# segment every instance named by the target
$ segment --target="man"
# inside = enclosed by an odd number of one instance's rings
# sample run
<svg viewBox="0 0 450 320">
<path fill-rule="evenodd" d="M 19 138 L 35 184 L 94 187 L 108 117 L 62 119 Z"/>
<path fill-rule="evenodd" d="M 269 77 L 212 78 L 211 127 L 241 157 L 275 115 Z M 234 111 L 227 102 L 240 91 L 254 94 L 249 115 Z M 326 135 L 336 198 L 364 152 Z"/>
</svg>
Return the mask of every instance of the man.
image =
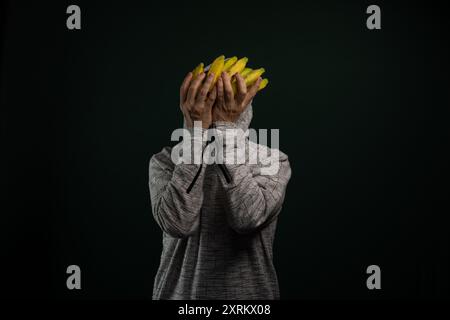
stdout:
<svg viewBox="0 0 450 320">
<path fill-rule="evenodd" d="M 167 147 L 151 158 L 149 168 L 149 183 L 153 215 L 163 232 L 163 246 L 160 264 L 154 282 L 153 299 L 279 299 L 279 290 L 277 277 L 273 262 L 272 249 L 278 214 L 281 210 L 285 195 L 286 187 L 291 175 L 291 171 L 287 156 L 283 152 L 278 153 L 277 171 L 273 174 L 262 174 L 263 160 L 253 164 L 248 161 L 237 163 L 207 164 L 173 163 L 171 155 L 172 148 Z M 195 78 L 189 73 L 183 81 L 180 91 L 180 104 L 186 127 L 192 132 L 194 122 L 201 121 L 203 130 L 213 127 L 221 134 L 229 129 L 239 135 L 248 128 L 252 115 L 251 103 L 258 90 L 261 78 L 247 90 L 243 77 L 238 74 L 234 75 L 236 90 L 234 94 L 232 80 L 226 72 L 222 74 L 212 89 L 213 75 L 206 76 L 204 72 Z M 244 138 L 247 155 L 258 150 L 274 151 L 265 146 L 259 145 Z M 204 153 L 206 143 L 194 135 L 187 143 L 200 144 L 200 148 L 191 147 L 192 152 Z M 225 146 L 232 149 L 243 148 L 238 143 Z"/>
</svg>

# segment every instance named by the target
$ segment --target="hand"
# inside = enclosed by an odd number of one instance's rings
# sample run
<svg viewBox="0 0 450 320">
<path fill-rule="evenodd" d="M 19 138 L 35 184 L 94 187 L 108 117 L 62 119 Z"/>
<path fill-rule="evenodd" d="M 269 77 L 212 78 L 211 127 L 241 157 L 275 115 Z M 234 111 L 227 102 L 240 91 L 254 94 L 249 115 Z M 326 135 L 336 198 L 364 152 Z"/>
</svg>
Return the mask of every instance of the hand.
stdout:
<svg viewBox="0 0 450 320">
<path fill-rule="evenodd" d="M 257 93 L 261 80 L 260 76 L 255 83 L 247 90 L 246 84 L 242 76 L 238 72 L 235 76 L 236 82 L 236 94 L 234 94 L 230 77 L 226 72 L 223 72 L 221 78 L 220 76 L 216 84 L 217 90 L 217 98 L 214 105 L 212 115 L 213 113 L 213 122 L 218 121 L 235 122 Z"/>
<path fill-rule="evenodd" d="M 182 83 L 180 90 L 180 107 L 186 122 L 187 128 L 192 128 L 195 121 L 202 121 L 202 128 L 208 128 L 212 122 L 212 107 L 216 99 L 217 90 L 215 86 L 208 95 L 208 91 L 213 81 L 214 75 L 212 74 L 206 76 L 205 73 L 202 73 L 192 80 L 192 72 L 189 72 Z M 207 79 L 203 82 L 201 82 L 206 78 Z"/>
</svg>

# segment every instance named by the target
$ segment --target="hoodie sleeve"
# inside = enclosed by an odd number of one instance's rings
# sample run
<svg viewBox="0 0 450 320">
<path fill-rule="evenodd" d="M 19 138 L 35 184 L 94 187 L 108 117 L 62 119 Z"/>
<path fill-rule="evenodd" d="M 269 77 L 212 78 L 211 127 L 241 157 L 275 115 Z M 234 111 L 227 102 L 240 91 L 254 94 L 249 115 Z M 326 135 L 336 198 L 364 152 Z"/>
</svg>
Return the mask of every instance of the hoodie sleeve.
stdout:
<svg viewBox="0 0 450 320">
<path fill-rule="evenodd" d="M 230 164 L 226 162 L 229 152 L 238 153 L 239 144 L 231 144 L 231 148 L 227 149 L 225 138 L 222 142 L 227 153 L 224 154 L 225 164 L 222 165 L 229 175 L 228 179 L 222 177 L 221 182 L 226 193 L 228 221 L 231 227 L 238 233 L 249 233 L 270 223 L 280 213 L 283 203 L 288 182 L 291 176 L 291 169 L 287 155 L 277 150 L 279 156 L 277 157 L 270 153 L 264 162 L 271 160 L 276 169 L 264 171 L 261 167 L 261 163 L 253 165 L 246 161 L 240 164 Z M 254 144 L 245 139 L 245 152 L 247 160 L 250 153 L 260 151 L 267 151 L 274 150 L 263 146 Z M 225 129 L 237 129 L 236 125 L 232 123 L 221 123 L 215 125 L 216 127 L 223 134 Z M 244 133 L 239 130 L 234 130 L 238 135 Z"/>
<path fill-rule="evenodd" d="M 156 154 L 151 158 L 149 166 L 149 185 L 153 216 L 160 227 L 163 231 L 172 236 L 178 238 L 183 238 L 191 235 L 198 229 L 200 212 L 203 200 L 203 184 L 205 172 L 205 168 L 200 164 L 174 164 L 171 158 L 171 153 L 169 148 L 165 148 L 160 153 Z M 205 145 L 202 141 L 191 137 L 190 141 L 192 148 L 192 157 L 196 151 L 202 153 Z M 174 148 L 182 146 L 183 142 L 180 142 Z M 200 144 L 198 148 L 194 148 L 194 144 Z"/>
</svg>

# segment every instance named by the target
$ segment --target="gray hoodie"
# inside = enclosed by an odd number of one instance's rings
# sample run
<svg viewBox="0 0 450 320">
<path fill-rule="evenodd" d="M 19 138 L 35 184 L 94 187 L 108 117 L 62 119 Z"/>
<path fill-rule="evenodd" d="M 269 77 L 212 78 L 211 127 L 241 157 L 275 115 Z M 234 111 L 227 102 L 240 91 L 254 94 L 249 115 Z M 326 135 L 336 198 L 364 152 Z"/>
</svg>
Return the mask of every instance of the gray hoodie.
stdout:
<svg viewBox="0 0 450 320">
<path fill-rule="evenodd" d="M 279 299 L 279 290 L 277 277 L 273 262 L 272 250 L 277 221 L 284 199 L 287 185 L 291 175 L 291 171 L 287 155 L 279 152 L 279 169 L 276 175 L 262 175 L 260 171 L 263 161 L 253 164 L 247 162 L 243 164 L 179 164 L 175 165 L 171 159 L 171 147 L 166 147 L 151 158 L 149 168 L 149 183 L 153 215 L 162 230 L 162 253 L 159 267 L 154 282 L 153 299 Z M 230 128 L 248 129 L 252 116 L 252 106 L 249 104 L 236 123 L 217 122 L 213 125 L 220 131 Z M 270 153 L 271 149 L 254 143 L 246 138 L 246 153 L 253 152 L 258 148 L 264 148 Z"/>
</svg>

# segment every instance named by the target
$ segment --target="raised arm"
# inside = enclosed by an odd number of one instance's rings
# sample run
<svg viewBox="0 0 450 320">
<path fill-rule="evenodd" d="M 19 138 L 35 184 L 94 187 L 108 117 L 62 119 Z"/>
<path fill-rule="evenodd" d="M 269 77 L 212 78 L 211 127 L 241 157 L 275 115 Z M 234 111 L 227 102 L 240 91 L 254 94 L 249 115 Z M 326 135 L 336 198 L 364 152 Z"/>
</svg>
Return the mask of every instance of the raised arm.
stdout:
<svg viewBox="0 0 450 320">
<path fill-rule="evenodd" d="M 170 149 L 166 148 L 151 158 L 149 166 L 149 185 L 153 215 L 156 221 L 163 231 L 174 237 L 188 237 L 198 229 L 199 217 L 203 200 L 203 184 L 205 167 L 200 163 L 181 163 L 175 164 L 172 160 Z M 192 132 L 193 123 L 201 120 L 203 129 L 209 127 L 212 118 L 211 109 L 216 97 L 216 88 L 208 93 L 214 74 L 205 78 L 204 72 L 192 80 L 192 73 L 188 73 L 180 89 L 180 107 L 183 113 L 186 126 Z M 200 137 L 192 136 L 188 141 L 184 141 L 177 145 L 178 149 L 183 144 L 190 144 L 192 153 L 190 159 L 202 159 L 201 154 L 205 145 Z"/>
<path fill-rule="evenodd" d="M 197 230 L 198 226 L 200 212 L 203 200 L 203 193 L 202 189 L 204 177 L 204 168 L 197 164 L 182 164 L 174 165 L 170 157 L 169 151 L 166 147 L 163 151 L 153 156 L 150 161 L 149 170 L 149 184 L 153 216 L 158 224 L 164 232 L 174 237 L 180 238 L 189 236 Z M 188 188 L 192 184 L 192 188 L 188 193 Z"/>
<path fill-rule="evenodd" d="M 222 178 L 221 182 L 225 191 L 227 202 L 226 212 L 230 226 L 238 233 L 249 233 L 258 229 L 270 223 L 280 212 L 284 201 L 287 185 L 291 176 L 291 169 L 287 155 L 277 150 L 277 152 L 264 146 L 253 143 L 246 140 L 246 146 L 247 160 L 249 153 L 254 153 L 258 152 L 260 156 L 268 153 L 266 159 L 270 168 L 269 172 L 262 172 L 261 167 L 261 163 L 253 165 L 247 162 L 239 164 L 225 163 L 224 165 L 229 175 L 228 179 Z M 226 146 L 227 152 L 237 154 L 245 151 L 237 150 L 243 146 L 238 144 L 233 144 L 230 149 Z M 216 127 L 220 130 L 232 129 L 235 124 L 227 123 L 222 123 Z"/>
<path fill-rule="evenodd" d="M 280 212 L 284 199 L 287 185 L 291 175 L 291 170 L 287 155 L 279 151 L 255 144 L 245 139 L 245 144 L 233 143 L 228 146 L 225 136 L 230 134 L 241 141 L 245 138 L 238 136 L 244 133 L 237 127 L 236 122 L 240 115 L 257 93 L 261 78 L 247 90 L 242 78 L 239 74 L 235 76 L 237 89 L 235 93 L 233 92 L 230 79 L 227 74 L 224 74 L 217 84 L 217 99 L 213 109 L 213 120 L 216 128 L 223 137 L 220 142 L 224 144 L 225 154 L 225 163 L 222 167 L 228 179 L 221 179 L 227 200 L 227 206 L 226 210 L 230 226 L 238 233 L 249 233 L 271 222 Z M 276 169 L 271 172 L 261 170 L 261 165 L 252 165 L 247 162 L 239 164 L 229 162 L 228 154 L 246 154 L 247 161 L 250 153 L 258 153 L 258 157 L 271 162 L 271 166 Z M 245 151 L 237 149 L 244 147 Z"/>
</svg>

